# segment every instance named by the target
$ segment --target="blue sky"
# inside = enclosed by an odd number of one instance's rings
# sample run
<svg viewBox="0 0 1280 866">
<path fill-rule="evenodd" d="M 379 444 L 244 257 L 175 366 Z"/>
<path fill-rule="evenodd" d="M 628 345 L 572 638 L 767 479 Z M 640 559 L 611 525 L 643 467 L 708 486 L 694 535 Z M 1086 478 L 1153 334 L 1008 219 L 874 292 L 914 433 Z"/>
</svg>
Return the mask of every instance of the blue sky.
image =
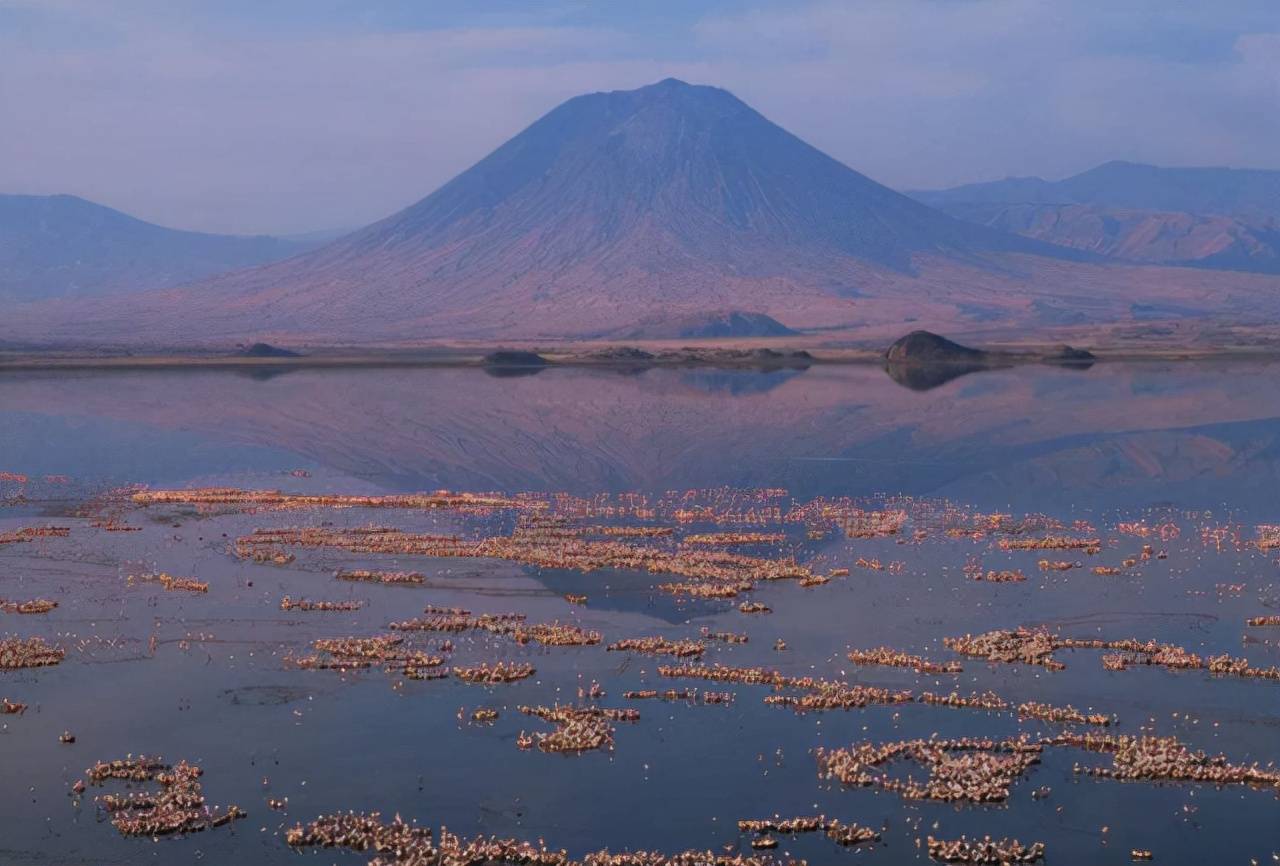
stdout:
<svg viewBox="0 0 1280 866">
<path fill-rule="evenodd" d="M 566 98 L 582 92 L 640 86 L 669 76 L 726 87 L 772 119 L 851 166 L 897 188 L 936 187 L 1013 175 L 1065 176 L 1109 159 L 1280 168 L 1280 3 L 1274 0 L 851 0 L 843 2 L 726 2 L 719 0 L 647 0 L 643 3 L 416 0 L 0 0 L 0 192 L 76 193 L 164 224 L 211 231 L 288 233 L 364 224 L 420 198 Z"/>
</svg>

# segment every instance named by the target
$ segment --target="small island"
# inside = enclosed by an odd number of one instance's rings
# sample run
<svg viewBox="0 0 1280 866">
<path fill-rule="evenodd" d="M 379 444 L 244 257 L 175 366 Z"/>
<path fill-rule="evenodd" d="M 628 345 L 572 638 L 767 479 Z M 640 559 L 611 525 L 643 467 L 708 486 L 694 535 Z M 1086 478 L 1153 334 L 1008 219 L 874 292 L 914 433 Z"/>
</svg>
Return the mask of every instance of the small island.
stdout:
<svg viewBox="0 0 1280 866">
<path fill-rule="evenodd" d="M 1001 350 L 983 350 L 962 345 L 935 333 L 917 329 L 894 342 L 885 353 L 885 361 L 890 364 L 919 365 L 1004 366 L 1027 362 L 1073 364 L 1089 364 L 1097 359 L 1092 352 L 1063 344 L 1045 349 L 1030 349 L 1021 351 Z"/>
<path fill-rule="evenodd" d="M 295 358 L 302 357 L 301 353 L 264 342 L 256 342 L 238 352 L 239 357 L 256 358 Z"/>
</svg>

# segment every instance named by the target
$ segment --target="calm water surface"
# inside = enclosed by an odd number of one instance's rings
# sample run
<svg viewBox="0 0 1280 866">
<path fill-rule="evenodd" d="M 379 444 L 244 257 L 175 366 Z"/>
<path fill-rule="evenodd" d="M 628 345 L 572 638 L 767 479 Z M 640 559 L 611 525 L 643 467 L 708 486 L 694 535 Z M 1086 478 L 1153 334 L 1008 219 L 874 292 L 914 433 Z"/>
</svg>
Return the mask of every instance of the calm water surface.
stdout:
<svg viewBox="0 0 1280 866">
<path fill-rule="evenodd" d="M 1012 716 L 911 705 L 799 715 L 761 702 L 767 690 L 739 684 L 732 707 L 624 701 L 623 690 L 704 684 L 658 678 L 656 658 L 587 648 L 519 647 L 500 637 L 460 637 L 454 661 L 532 660 L 537 677 L 491 690 L 454 681 L 406 682 L 377 671 L 349 675 L 288 669 L 283 659 L 318 637 L 374 634 L 430 603 L 576 622 L 611 639 L 648 635 L 695 637 L 700 627 L 749 633 L 748 645 L 711 647 L 706 660 L 918 690 L 981 691 L 1115 713 L 1118 733 L 1160 732 L 1239 762 L 1280 761 L 1280 684 L 1146 668 L 1108 674 L 1093 651 L 1061 653 L 1065 671 L 967 661 L 963 675 L 920 678 L 908 670 L 852 667 L 845 652 L 882 645 L 949 660 L 942 637 L 1038 623 L 1076 637 L 1161 639 L 1203 654 L 1230 652 L 1261 666 L 1280 664 L 1280 630 L 1245 629 L 1243 619 L 1280 609 L 1276 556 L 1233 542 L 1280 517 L 1280 364 L 1185 364 L 1031 368 L 967 375 L 948 382 L 898 381 L 874 367 L 818 367 L 801 371 L 546 371 L 510 378 L 469 370 L 0 374 L 0 470 L 30 478 L 0 483 L 0 532 L 46 523 L 73 527 L 70 538 L 0 546 L 0 598 L 53 597 L 61 606 L 44 617 L 0 613 L 0 635 L 43 635 L 69 651 L 58 667 L 0 673 L 0 695 L 30 705 L 24 716 L 0 716 L 0 863 L 295 863 L 282 829 L 331 811 L 378 810 L 461 832 L 544 839 L 577 855 L 600 848 L 713 848 L 738 843 L 737 819 L 818 813 L 883 829 L 883 843 L 846 852 L 820 836 L 783 840 L 782 849 L 813 863 L 926 861 L 917 838 L 988 834 L 1046 841 L 1050 864 L 1128 863 L 1131 848 L 1153 849 L 1158 863 L 1270 863 L 1280 844 L 1276 791 L 1113 782 L 1074 775 L 1071 765 L 1097 757 L 1052 749 L 999 806 L 927 804 L 819 780 L 812 749 L 935 734 L 1005 736 L 1054 728 Z M 787 544 L 800 560 L 847 567 L 860 557 L 903 562 L 901 573 L 861 569 L 811 591 L 783 581 L 752 593 L 775 613 L 748 618 L 729 602 L 682 602 L 652 589 L 661 579 L 639 572 L 541 570 L 501 561 L 363 558 L 307 552 L 286 567 L 237 560 L 230 541 L 258 526 L 386 524 L 456 534 L 505 531 L 504 518 L 344 511 L 201 515 L 187 508 L 123 513 L 142 532 L 106 533 L 76 513 L 87 501 L 129 484 L 174 487 L 217 485 L 337 494 L 449 490 L 664 496 L 670 490 L 785 488 L 779 505 L 841 495 L 873 503 L 904 495 L 916 503 L 1089 521 L 1110 543 L 1096 561 L 1112 564 L 1141 545 L 1114 532 L 1119 521 L 1173 522 L 1183 530 L 1161 559 L 1115 577 L 1037 571 L 1038 554 L 999 552 L 990 540 L 807 539 L 801 525 Z M 123 838 L 71 785 L 92 762 L 140 752 L 199 763 L 210 804 L 238 803 L 251 814 L 231 827 L 160 842 Z M 605 705 L 639 707 L 642 720 L 618 728 L 614 751 L 569 757 L 516 749 L 519 731 L 548 729 L 515 707 L 572 700 L 593 679 L 606 686 Z M 364 564 L 424 572 L 424 588 L 337 584 L 332 570 Z M 163 570 L 210 582 L 207 596 L 128 584 L 127 575 Z M 358 613 L 282 613 L 280 596 L 367 600 Z M 971 561 L 1027 572 L 1024 584 L 974 583 L 962 570 Z M 459 723 L 457 711 L 484 705 L 503 711 L 490 728 Z M 366 856 L 323 850 L 305 862 L 364 863 Z M 1224 529 L 1226 545 L 1202 541 L 1204 528 Z M 268 810 L 267 797 L 288 798 L 287 813 Z M 567 605 L 563 593 L 588 594 L 585 608 Z"/>
</svg>

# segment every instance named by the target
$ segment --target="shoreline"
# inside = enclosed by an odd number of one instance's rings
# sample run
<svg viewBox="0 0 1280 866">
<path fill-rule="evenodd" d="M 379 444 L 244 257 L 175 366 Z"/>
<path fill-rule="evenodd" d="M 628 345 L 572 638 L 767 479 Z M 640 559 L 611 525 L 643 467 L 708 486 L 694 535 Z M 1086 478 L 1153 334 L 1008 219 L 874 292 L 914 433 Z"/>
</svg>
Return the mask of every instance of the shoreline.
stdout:
<svg viewBox="0 0 1280 866">
<path fill-rule="evenodd" d="M 485 357 L 510 346 L 405 349 L 319 350 L 312 354 L 258 357 L 235 354 L 157 352 L 148 354 L 113 354 L 89 352 L 0 352 L 0 372 L 42 371 L 228 369 L 232 370 L 358 368 L 473 368 L 517 375 L 552 367 L 626 369 L 657 367 L 703 367 L 729 369 L 795 369 L 813 366 L 887 364 L 883 351 L 853 348 L 792 347 L 776 345 L 699 346 L 654 351 L 649 357 L 625 354 L 633 345 L 606 348 L 532 347 L 524 350 L 542 357 L 542 363 L 491 363 Z M 1154 347 L 1149 348 L 1119 347 L 1114 350 L 1096 349 L 1090 363 L 1280 360 L 1280 348 Z M 989 357 L 975 366 L 996 369 L 1030 364 L 1070 366 L 1031 346 L 1020 346 L 1015 350 L 992 347 Z M 940 367 L 955 366 L 949 362 L 912 362 L 901 366 Z"/>
</svg>

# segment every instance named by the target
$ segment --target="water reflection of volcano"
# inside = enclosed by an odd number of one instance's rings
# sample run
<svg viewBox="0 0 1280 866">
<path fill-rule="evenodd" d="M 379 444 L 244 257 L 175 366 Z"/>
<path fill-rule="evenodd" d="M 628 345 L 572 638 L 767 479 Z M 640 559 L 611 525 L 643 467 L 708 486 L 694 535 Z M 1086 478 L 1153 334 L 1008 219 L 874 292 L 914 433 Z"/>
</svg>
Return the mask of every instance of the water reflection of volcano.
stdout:
<svg viewBox="0 0 1280 866">
<path fill-rule="evenodd" d="M 817 366 L 801 374 L 653 369 L 625 377 L 594 370 L 553 368 L 528 379 L 495 378 L 471 369 L 300 370 L 286 377 L 257 380 L 217 371 L 78 374 L 8 374 L 0 380 L 0 423 L 20 454 L 22 436 L 44 436 L 57 424 L 76 427 L 67 443 L 84 442 L 85 428 L 102 433 L 95 452 L 108 461 L 114 447 L 145 453 L 151 440 L 199 441 L 203 447 L 189 448 L 186 478 L 206 480 L 238 453 L 255 453 L 253 468 L 280 452 L 384 489 L 631 490 L 657 491 L 722 485 L 786 487 L 798 496 L 892 492 L 968 495 L 985 504 L 1039 507 L 1086 501 L 1136 504 L 1188 494 L 1199 500 L 1269 499 L 1279 475 L 1280 364 L 1183 364 L 1103 365 L 1084 371 L 1035 366 L 990 371 L 928 391 L 905 390 L 873 366 Z M 222 460 L 216 467 L 200 461 L 215 450 Z"/>
<path fill-rule="evenodd" d="M 788 368 L 769 370 L 729 370 L 699 369 L 685 372 L 682 377 L 683 381 L 692 387 L 711 393 L 722 393 L 737 396 L 771 391 L 803 373 L 806 368 Z"/>
<path fill-rule="evenodd" d="M 656 591 L 654 576 L 632 571 L 612 570 L 588 573 L 561 569 L 530 569 L 530 575 L 552 593 L 559 596 L 570 594 L 587 596 L 589 609 L 593 611 L 611 611 L 642 614 L 669 623 L 682 623 L 729 609 L 734 605 L 727 601 L 712 601 L 680 597 Z"/>
</svg>

